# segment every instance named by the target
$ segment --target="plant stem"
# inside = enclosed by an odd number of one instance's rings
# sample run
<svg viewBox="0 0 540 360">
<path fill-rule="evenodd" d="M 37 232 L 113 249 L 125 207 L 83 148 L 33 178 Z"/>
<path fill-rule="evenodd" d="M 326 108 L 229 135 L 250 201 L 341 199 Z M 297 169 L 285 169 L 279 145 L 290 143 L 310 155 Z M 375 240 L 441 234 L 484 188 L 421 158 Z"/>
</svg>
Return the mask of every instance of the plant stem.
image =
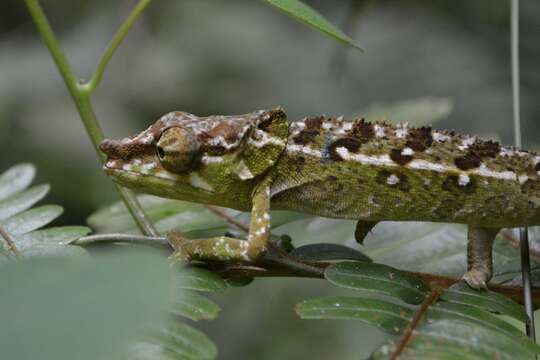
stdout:
<svg viewBox="0 0 540 360">
<path fill-rule="evenodd" d="M 395 349 L 390 355 L 389 358 L 391 360 L 396 360 L 403 351 L 413 336 L 413 332 L 424 315 L 431 305 L 436 302 L 440 295 L 443 290 L 442 288 L 434 288 L 428 295 L 422 303 L 420 307 L 416 312 L 411 320 L 408 324 L 404 331 L 403 335 Z"/>
<path fill-rule="evenodd" d="M 0 225 L 0 236 L 4 239 L 10 250 L 15 256 L 17 258 L 22 258 L 23 256 L 19 251 L 16 246 L 14 240 L 10 234 L 5 230 L 3 226 Z"/>
<path fill-rule="evenodd" d="M 118 234 L 102 234 L 86 236 L 79 238 L 69 244 L 73 245 L 77 245 L 81 246 L 97 244 L 110 243 L 117 243 L 121 242 L 135 244 L 139 244 L 155 246 L 169 246 L 168 240 L 164 237 L 154 237 L 120 233 Z"/>
<path fill-rule="evenodd" d="M 94 91 L 100 83 L 106 68 L 110 60 L 119 46 L 123 41 L 128 32 L 134 23 L 151 1 L 152 0 L 141 0 L 135 7 L 121 26 L 109 44 L 105 52 L 99 62 L 94 72 L 90 81 L 85 85 L 90 93 Z"/>
<path fill-rule="evenodd" d="M 38 0 L 24 0 L 27 8 L 43 40 L 46 44 L 76 106 L 78 112 L 98 156 L 102 162 L 106 159 L 99 149 L 99 145 L 104 138 L 102 129 L 95 115 L 91 101 L 91 95 L 100 81 L 110 59 L 126 35 L 129 29 L 151 0 L 141 0 L 129 16 L 116 35 L 106 51 L 98 65 L 90 83 L 79 83 L 79 82 L 60 46 L 44 12 Z M 117 186 L 122 199 L 137 225 L 144 235 L 157 236 L 158 232 L 145 214 L 135 195 L 131 190 Z"/>
</svg>

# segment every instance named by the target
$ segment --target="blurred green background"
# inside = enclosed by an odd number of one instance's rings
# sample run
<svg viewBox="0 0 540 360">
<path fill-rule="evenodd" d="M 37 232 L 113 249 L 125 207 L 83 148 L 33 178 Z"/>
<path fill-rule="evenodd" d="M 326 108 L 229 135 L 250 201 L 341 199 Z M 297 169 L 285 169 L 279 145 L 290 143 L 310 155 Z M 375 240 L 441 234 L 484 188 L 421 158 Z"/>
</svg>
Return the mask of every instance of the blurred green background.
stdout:
<svg viewBox="0 0 540 360">
<path fill-rule="evenodd" d="M 365 48 L 365 54 L 346 48 L 271 9 L 259 0 L 159 0 L 150 5 L 115 55 L 94 98 L 97 115 L 108 137 L 123 137 L 138 132 L 166 112 L 178 109 L 200 115 L 246 113 L 257 109 L 283 106 L 291 119 L 320 114 L 353 116 L 375 105 L 429 97 L 447 99 L 452 105 L 452 113 L 435 126 L 497 138 L 509 145 L 513 140 L 509 37 L 509 0 L 370 1 L 350 0 L 329 1 L 306 0 Z M 21 1 L 7 0 L 0 3 L 0 169 L 21 162 L 33 162 L 38 168 L 38 182 L 48 182 L 53 186 L 48 201 L 64 205 L 65 211 L 58 224 L 82 224 L 90 213 L 118 198 L 110 182 L 103 174 L 71 100 Z M 292 310 L 298 300 L 336 291 L 327 284 L 314 280 L 264 279 L 244 288 L 232 289 L 216 299 L 225 309 L 218 320 L 200 325 L 218 344 L 221 358 L 270 359 L 282 358 L 351 359 L 367 355 L 383 340 L 372 328 L 344 322 L 299 321 Z M 136 1 L 47 0 L 42 3 L 76 72 L 88 77 L 112 35 Z M 534 120 L 539 117 L 540 75 L 536 67 L 540 60 L 540 1 L 524 1 L 521 5 L 521 38 L 522 124 L 525 148 L 536 149 L 539 143 L 540 123 Z"/>
</svg>

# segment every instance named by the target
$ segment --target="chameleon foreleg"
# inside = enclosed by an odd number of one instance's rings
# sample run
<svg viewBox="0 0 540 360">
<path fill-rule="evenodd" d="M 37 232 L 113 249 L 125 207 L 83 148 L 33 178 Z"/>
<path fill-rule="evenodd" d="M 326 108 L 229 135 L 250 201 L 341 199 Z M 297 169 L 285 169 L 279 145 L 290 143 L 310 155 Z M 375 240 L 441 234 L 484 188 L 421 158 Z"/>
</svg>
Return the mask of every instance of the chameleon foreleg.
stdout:
<svg viewBox="0 0 540 360">
<path fill-rule="evenodd" d="M 492 252 L 493 242 L 500 228 L 488 228 L 469 225 L 468 228 L 468 236 L 467 253 L 468 271 L 463 276 L 463 280 L 465 280 L 470 287 L 478 289 L 487 289 L 487 282 L 491 279 L 493 271 L 492 256 Z"/>
<path fill-rule="evenodd" d="M 168 235 L 169 240 L 174 246 L 177 251 L 173 254 L 173 258 L 181 260 L 204 260 L 227 261 L 247 261 L 252 262 L 257 260 L 264 253 L 270 234 L 270 194 L 268 186 L 263 186 L 258 188 L 253 197 L 253 203 L 251 215 L 250 226 L 247 241 L 225 236 L 191 240 L 183 239 L 179 242 L 173 233 Z"/>
<path fill-rule="evenodd" d="M 369 221 L 359 220 L 357 223 L 354 235 L 357 243 L 362 244 L 364 240 L 367 235 L 373 228 L 378 222 L 374 221 Z"/>
</svg>

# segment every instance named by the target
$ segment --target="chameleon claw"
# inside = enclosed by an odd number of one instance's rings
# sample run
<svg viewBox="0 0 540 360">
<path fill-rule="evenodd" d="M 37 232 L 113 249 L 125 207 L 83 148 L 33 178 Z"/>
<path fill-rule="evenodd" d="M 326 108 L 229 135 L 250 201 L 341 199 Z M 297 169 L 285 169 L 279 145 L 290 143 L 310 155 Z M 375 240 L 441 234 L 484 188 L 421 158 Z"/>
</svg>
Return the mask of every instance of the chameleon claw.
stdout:
<svg viewBox="0 0 540 360">
<path fill-rule="evenodd" d="M 488 289 L 487 284 L 488 278 L 488 274 L 485 273 L 481 271 L 474 269 L 472 269 L 465 273 L 462 278 L 471 288 L 479 290 L 486 290 Z"/>
</svg>

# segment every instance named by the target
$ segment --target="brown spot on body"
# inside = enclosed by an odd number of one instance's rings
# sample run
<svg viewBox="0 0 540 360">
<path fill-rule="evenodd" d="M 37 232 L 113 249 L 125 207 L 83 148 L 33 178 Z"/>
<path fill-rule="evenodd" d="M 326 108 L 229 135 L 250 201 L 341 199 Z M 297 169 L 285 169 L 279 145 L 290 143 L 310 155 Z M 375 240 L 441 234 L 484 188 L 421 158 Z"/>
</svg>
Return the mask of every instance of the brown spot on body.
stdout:
<svg viewBox="0 0 540 360">
<path fill-rule="evenodd" d="M 496 142 L 490 140 L 488 141 L 477 141 L 470 147 L 469 153 L 475 155 L 480 158 L 484 157 L 488 157 L 495 158 L 499 154 L 500 150 L 500 143 Z"/>
<path fill-rule="evenodd" d="M 293 141 L 297 144 L 304 145 L 306 145 L 314 141 L 316 137 L 320 134 L 318 130 L 302 130 L 297 135 L 293 137 Z"/>
<path fill-rule="evenodd" d="M 222 155 L 226 153 L 228 151 L 227 150 L 224 146 L 218 145 L 214 146 L 203 146 L 202 149 L 207 152 L 208 152 L 209 155 L 216 156 Z"/>
<path fill-rule="evenodd" d="M 330 175 L 327 177 L 327 180 L 332 181 L 337 181 L 338 179 L 336 176 Z"/>
<path fill-rule="evenodd" d="M 462 170 L 467 170 L 479 167 L 481 163 L 481 159 L 477 156 L 469 153 L 464 156 L 458 157 L 454 159 L 454 162 L 457 167 Z"/>
<path fill-rule="evenodd" d="M 331 159 L 335 161 L 341 161 L 343 160 L 336 150 L 337 148 L 342 147 L 346 148 L 349 152 L 356 153 L 359 149 L 361 145 L 360 141 L 354 138 L 340 138 L 331 143 L 328 147 L 328 152 Z"/>
<path fill-rule="evenodd" d="M 353 124 L 351 132 L 354 137 L 356 137 L 360 139 L 364 142 L 369 140 L 374 137 L 375 132 L 374 131 L 373 124 L 370 122 L 366 122 L 364 118 L 361 119 L 356 121 Z"/>
<path fill-rule="evenodd" d="M 457 194 L 463 193 L 468 194 L 474 192 L 476 185 L 475 179 L 471 177 L 466 185 L 459 185 L 459 176 L 455 175 L 449 175 L 444 181 L 441 185 L 441 188 L 446 191 Z"/>
<path fill-rule="evenodd" d="M 412 155 L 402 155 L 402 150 L 400 149 L 392 149 L 390 153 L 390 157 L 393 161 L 397 163 L 397 164 L 404 165 L 412 161 L 413 157 Z"/>
<path fill-rule="evenodd" d="M 404 146 L 409 147 L 413 150 L 418 152 L 422 152 L 432 145 L 433 141 L 432 132 L 432 127 L 422 127 L 420 128 L 413 128 L 409 130 L 406 144 Z"/>
<path fill-rule="evenodd" d="M 304 121 L 304 122 L 306 129 L 311 130 L 319 130 L 321 129 L 324 118 L 321 116 L 317 116 L 319 117 L 307 118 Z"/>
</svg>

